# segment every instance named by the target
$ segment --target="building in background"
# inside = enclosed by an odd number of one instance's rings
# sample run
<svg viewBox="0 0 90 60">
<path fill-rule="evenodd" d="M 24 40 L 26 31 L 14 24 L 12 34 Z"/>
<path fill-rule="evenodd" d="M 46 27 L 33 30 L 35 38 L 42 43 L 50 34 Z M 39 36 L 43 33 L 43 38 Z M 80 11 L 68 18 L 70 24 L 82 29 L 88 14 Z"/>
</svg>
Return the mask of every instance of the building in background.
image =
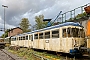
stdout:
<svg viewBox="0 0 90 60">
<path fill-rule="evenodd" d="M 15 36 L 15 35 L 23 33 L 22 29 L 19 27 L 15 27 L 17 28 L 10 29 L 8 32 L 8 37 Z"/>
</svg>

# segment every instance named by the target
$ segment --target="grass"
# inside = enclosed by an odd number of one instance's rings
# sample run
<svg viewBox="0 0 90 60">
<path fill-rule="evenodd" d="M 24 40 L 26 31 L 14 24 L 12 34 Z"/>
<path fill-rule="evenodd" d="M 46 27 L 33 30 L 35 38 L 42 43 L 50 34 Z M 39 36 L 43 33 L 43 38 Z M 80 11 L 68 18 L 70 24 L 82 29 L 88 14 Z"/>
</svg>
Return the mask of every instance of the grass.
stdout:
<svg viewBox="0 0 90 60">
<path fill-rule="evenodd" d="M 24 48 L 20 48 L 20 49 L 16 51 L 17 50 L 11 50 L 9 49 L 8 51 L 19 56 L 25 58 L 23 59 L 32 60 L 42 60 L 34 55 L 32 54 L 35 54 L 39 56 L 41 56 L 50 60 L 60 60 L 60 57 L 57 56 L 53 54 L 50 54 L 46 52 L 41 52 L 35 51 L 31 49 Z"/>
</svg>

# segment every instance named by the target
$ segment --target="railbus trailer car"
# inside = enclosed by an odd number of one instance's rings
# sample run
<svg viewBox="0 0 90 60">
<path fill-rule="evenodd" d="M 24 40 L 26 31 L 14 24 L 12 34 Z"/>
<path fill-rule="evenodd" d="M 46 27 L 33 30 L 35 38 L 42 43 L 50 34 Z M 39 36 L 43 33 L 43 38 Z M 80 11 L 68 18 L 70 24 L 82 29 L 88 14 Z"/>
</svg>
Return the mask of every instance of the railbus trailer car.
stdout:
<svg viewBox="0 0 90 60">
<path fill-rule="evenodd" d="M 68 53 L 72 55 L 80 54 L 80 50 L 79 49 L 80 47 L 84 47 L 85 43 L 84 40 L 85 42 L 85 35 L 84 31 L 83 26 L 82 27 L 79 23 L 71 22 L 68 22 L 61 24 L 45 28 L 38 30 L 37 30 L 27 33 L 27 35 L 25 35 L 25 37 L 24 41 L 22 42 L 24 42 L 23 45 L 22 44 L 20 41 L 23 41 L 21 40 L 20 40 L 21 38 L 18 40 L 20 42 L 18 42 L 18 46 L 22 46 L 24 45 L 24 46 L 29 47 L 34 49 L 38 49 L 52 51 L 59 52 Z M 11 45 L 12 44 L 14 44 L 14 42 L 12 42 L 13 40 L 11 40 Z M 17 34 L 16 39 L 18 36 L 18 35 Z M 17 41 L 17 39 L 15 40 L 13 41 Z M 27 43 L 26 44 L 25 46 L 25 42 Z M 19 36 L 19 37 L 23 37 L 21 36 Z M 28 40 L 26 41 L 25 40 L 26 40 Z M 27 46 L 28 45 L 30 46 Z M 28 43 L 27 42 L 28 41 Z"/>
<path fill-rule="evenodd" d="M 46 50 L 59 52 L 70 53 L 72 55 L 80 54 L 79 48 L 84 46 L 85 44 L 84 40 L 85 42 L 85 35 L 84 31 L 83 26 L 82 26 L 78 23 L 70 22 L 66 22 L 68 23 L 65 23 L 53 26 L 38 30 L 34 31 L 33 34 L 34 38 L 33 41 L 33 48 L 38 49 Z"/>
</svg>

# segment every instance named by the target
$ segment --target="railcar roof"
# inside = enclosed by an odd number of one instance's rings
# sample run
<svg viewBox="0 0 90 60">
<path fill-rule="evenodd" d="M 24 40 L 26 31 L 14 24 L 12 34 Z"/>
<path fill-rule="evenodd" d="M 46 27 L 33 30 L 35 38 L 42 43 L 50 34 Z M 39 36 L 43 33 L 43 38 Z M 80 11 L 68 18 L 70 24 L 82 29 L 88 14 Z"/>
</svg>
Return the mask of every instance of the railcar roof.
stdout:
<svg viewBox="0 0 90 60">
<path fill-rule="evenodd" d="M 62 24 L 61 24 L 49 27 L 38 30 L 32 31 L 33 33 L 36 32 L 42 31 L 50 29 L 56 28 L 64 26 L 70 26 L 68 25 L 75 26 L 84 27 L 78 23 L 72 22 L 67 22 Z"/>
<path fill-rule="evenodd" d="M 41 31 L 47 30 L 60 27 L 65 26 L 70 26 L 68 25 L 75 26 L 84 27 L 78 23 L 72 22 L 67 22 L 62 24 L 61 24 L 49 27 L 38 30 L 37 30 L 30 32 L 29 32 L 22 34 L 16 35 L 19 36 L 24 36 L 26 34 L 30 34 Z M 14 38 L 15 38 L 15 36 L 11 37 Z"/>
<path fill-rule="evenodd" d="M 67 22 L 62 24 L 61 24 L 49 27 L 38 30 L 35 30 L 31 32 L 23 33 L 26 34 L 30 34 L 41 31 L 47 30 L 60 27 L 65 26 L 70 26 L 68 25 L 75 26 L 84 27 L 78 23 L 72 22 Z M 18 36 L 23 36 L 23 34 L 19 34 Z"/>
</svg>

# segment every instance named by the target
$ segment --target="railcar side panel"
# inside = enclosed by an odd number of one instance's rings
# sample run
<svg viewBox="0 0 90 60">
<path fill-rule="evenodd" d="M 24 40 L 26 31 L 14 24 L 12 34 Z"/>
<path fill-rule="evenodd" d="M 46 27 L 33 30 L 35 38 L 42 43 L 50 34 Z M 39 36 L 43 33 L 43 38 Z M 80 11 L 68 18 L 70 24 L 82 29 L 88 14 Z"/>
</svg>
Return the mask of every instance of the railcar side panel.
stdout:
<svg viewBox="0 0 90 60">
<path fill-rule="evenodd" d="M 43 39 L 39 39 L 39 49 L 44 49 L 44 40 Z"/>
<path fill-rule="evenodd" d="M 53 40 L 52 38 L 51 45 L 51 49 L 52 51 L 56 51 L 59 52 L 60 50 L 60 39 L 58 38 L 54 38 Z"/>
<path fill-rule="evenodd" d="M 36 40 L 33 40 L 33 48 L 37 48 L 38 50 L 38 39 L 34 39 Z"/>
<path fill-rule="evenodd" d="M 29 40 L 24 40 L 24 47 L 29 47 L 28 44 Z"/>
</svg>

